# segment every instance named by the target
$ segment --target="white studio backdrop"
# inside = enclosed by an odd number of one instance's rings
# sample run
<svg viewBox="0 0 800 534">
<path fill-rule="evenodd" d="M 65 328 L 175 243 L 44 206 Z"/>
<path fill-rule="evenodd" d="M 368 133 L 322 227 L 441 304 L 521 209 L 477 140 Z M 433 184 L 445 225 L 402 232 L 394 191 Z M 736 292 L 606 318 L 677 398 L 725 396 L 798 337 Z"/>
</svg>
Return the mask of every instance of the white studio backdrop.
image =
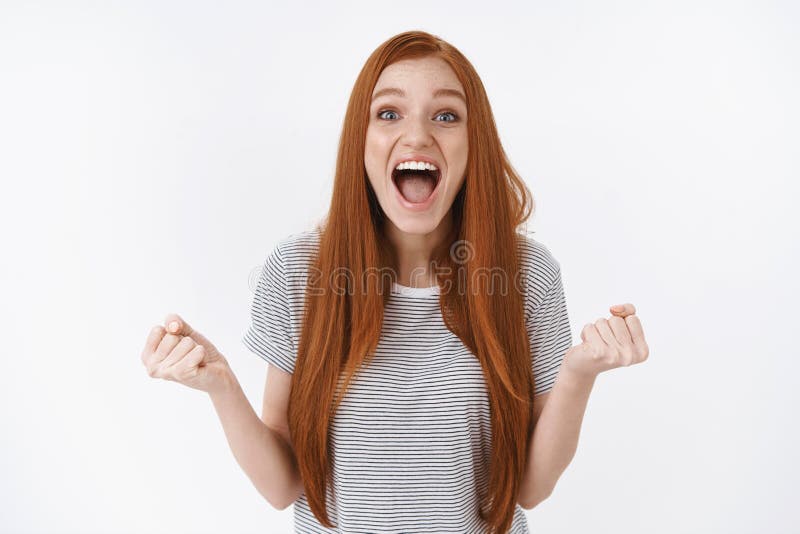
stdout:
<svg viewBox="0 0 800 534">
<path fill-rule="evenodd" d="M 311 226 L 328 208 L 341 121 L 356 75 L 372 50 L 393 35 L 413 28 L 432 32 L 457 46 L 474 63 L 487 89 L 505 149 L 535 195 L 538 209 L 529 226 L 560 262 L 575 341 L 583 324 L 608 316 L 608 305 L 624 301 L 636 304 L 652 351 L 647 363 L 601 374 L 589 402 L 577 454 L 549 499 L 527 513 L 533 533 L 787 533 L 800 531 L 794 505 L 798 475 L 798 382 L 797 307 L 799 158 L 800 10 L 793 2 L 451 2 L 271 4 L 266 2 L 1 2 L 0 9 L 0 230 L 2 234 L 2 370 L 0 374 L 0 533 L 283 533 L 292 529 L 292 509 L 273 511 L 236 464 L 207 394 L 148 376 L 138 356 L 147 332 L 171 311 L 181 314 L 222 349 L 259 413 L 267 365 L 239 342 L 249 319 L 254 275 L 278 239 Z"/>
</svg>

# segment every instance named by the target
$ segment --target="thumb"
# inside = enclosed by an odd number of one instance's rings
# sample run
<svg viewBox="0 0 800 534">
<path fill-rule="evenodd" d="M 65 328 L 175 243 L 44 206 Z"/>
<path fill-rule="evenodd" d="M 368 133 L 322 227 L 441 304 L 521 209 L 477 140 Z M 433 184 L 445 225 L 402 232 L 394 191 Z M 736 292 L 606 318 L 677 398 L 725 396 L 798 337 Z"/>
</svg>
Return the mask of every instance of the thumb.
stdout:
<svg viewBox="0 0 800 534">
<path fill-rule="evenodd" d="M 177 314 L 171 313 L 166 316 L 165 321 L 166 329 L 169 333 L 188 337 L 206 349 L 206 356 L 203 360 L 207 362 L 216 361 L 220 357 L 219 353 L 215 346 L 203 335 L 199 332 L 195 330 L 183 319 Z"/>
<path fill-rule="evenodd" d="M 181 318 L 178 314 L 170 313 L 165 317 L 164 323 L 168 332 L 172 334 L 192 337 L 193 330 L 189 324 Z"/>
</svg>

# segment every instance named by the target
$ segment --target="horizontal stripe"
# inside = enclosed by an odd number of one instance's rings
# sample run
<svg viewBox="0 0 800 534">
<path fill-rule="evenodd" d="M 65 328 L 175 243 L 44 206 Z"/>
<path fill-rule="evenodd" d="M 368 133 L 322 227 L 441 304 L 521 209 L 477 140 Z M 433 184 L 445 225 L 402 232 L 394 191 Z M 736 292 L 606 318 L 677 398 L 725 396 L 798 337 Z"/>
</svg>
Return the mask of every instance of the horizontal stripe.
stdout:
<svg viewBox="0 0 800 534">
<path fill-rule="evenodd" d="M 328 489 L 328 513 L 336 529 L 325 529 L 312 514 L 304 493 L 294 504 L 294 520 L 297 533 L 484 533 L 487 527 L 477 512 L 488 489 L 491 442 L 491 420 L 487 390 L 480 363 L 458 338 L 445 327 L 439 308 L 439 288 L 409 288 L 395 283 L 386 306 L 380 340 L 371 360 L 354 379 L 330 425 L 333 470 L 332 485 Z M 247 348 L 271 364 L 291 374 L 294 368 L 304 306 L 304 291 L 309 263 L 319 243 L 319 230 L 315 228 L 283 238 L 268 254 L 260 274 L 251 309 L 252 321 L 241 339 Z M 573 342 L 558 262 L 544 244 L 521 234 L 519 248 L 526 328 L 531 347 L 531 365 L 537 395 L 551 390 L 564 355 Z M 517 504 L 510 534 L 529 533 L 524 510 Z"/>
</svg>

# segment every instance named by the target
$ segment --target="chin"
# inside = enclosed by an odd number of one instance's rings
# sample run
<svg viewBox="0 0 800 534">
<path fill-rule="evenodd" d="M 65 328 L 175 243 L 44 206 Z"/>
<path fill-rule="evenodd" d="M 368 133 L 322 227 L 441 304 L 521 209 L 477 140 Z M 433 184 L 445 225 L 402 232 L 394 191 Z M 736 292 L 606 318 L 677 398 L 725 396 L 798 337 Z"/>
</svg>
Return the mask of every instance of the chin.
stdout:
<svg viewBox="0 0 800 534">
<path fill-rule="evenodd" d="M 407 234 L 418 235 L 425 235 L 433 233 L 439 225 L 441 221 L 437 220 L 430 216 L 411 217 L 407 216 L 390 216 L 389 219 L 394 226 L 400 231 Z"/>
</svg>

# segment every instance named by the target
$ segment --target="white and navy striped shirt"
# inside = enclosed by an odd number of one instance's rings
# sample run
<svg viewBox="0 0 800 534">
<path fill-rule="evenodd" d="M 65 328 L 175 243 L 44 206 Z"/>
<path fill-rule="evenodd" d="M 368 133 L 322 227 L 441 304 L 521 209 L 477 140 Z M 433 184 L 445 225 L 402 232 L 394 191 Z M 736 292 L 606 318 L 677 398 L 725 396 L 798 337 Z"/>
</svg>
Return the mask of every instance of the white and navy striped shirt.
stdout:
<svg viewBox="0 0 800 534">
<path fill-rule="evenodd" d="M 296 533 L 484 533 L 487 525 L 477 514 L 488 488 L 491 441 L 491 422 L 487 391 L 480 363 L 459 339 L 445 327 L 439 308 L 439 288 L 413 288 L 395 284 L 386 307 L 380 340 L 371 362 L 356 375 L 330 425 L 333 469 L 332 488 L 328 488 L 327 510 L 336 530 L 324 528 L 312 514 L 304 493 L 294 502 L 294 521 Z M 320 241 L 318 228 L 284 237 L 268 255 L 259 278 L 251 309 L 252 321 L 241 340 L 256 355 L 288 373 L 293 373 L 303 313 L 307 266 Z M 536 395 L 550 391 L 572 338 L 559 264 L 544 245 L 527 236 L 521 236 L 521 279 L 525 292 L 525 320 L 530 343 Z M 517 505 L 509 533 L 529 533 L 524 509 Z"/>
</svg>

